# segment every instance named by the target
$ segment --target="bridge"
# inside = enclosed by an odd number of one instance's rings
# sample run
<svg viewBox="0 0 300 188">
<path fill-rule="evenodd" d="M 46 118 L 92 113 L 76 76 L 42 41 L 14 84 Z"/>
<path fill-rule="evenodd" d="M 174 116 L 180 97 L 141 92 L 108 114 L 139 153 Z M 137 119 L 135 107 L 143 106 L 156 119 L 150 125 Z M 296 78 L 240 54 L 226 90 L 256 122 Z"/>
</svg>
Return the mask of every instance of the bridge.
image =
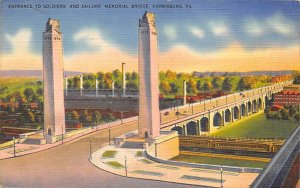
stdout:
<svg viewBox="0 0 300 188">
<path fill-rule="evenodd" d="M 176 130 L 181 135 L 201 135 L 216 131 L 220 127 L 225 126 L 265 109 L 269 104 L 269 102 L 272 98 L 273 94 L 282 91 L 285 86 L 292 84 L 292 80 L 283 82 L 259 88 L 248 90 L 216 98 L 180 106 L 182 102 L 181 99 L 174 100 L 164 101 L 160 101 L 160 109 L 165 109 L 160 112 L 161 128 L 168 130 Z M 127 90 L 124 92 L 121 90 L 84 90 L 68 89 L 65 93 L 66 109 L 77 109 L 83 107 L 86 109 L 93 109 L 101 107 L 116 110 L 126 110 L 133 109 L 137 110 L 138 106 L 138 90 Z"/>
<path fill-rule="evenodd" d="M 205 134 L 216 131 L 218 129 L 223 126 L 227 126 L 233 122 L 237 121 L 265 109 L 268 105 L 269 100 L 271 100 L 273 95 L 274 94 L 283 90 L 283 87 L 291 84 L 291 81 L 287 81 L 285 82 L 279 83 L 272 85 L 250 90 L 245 91 L 224 96 L 206 101 L 201 102 L 187 105 L 181 107 L 181 112 L 175 110 L 175 117 L 172 118 L 162 117 L 162 122 L 161 127 L 166 130 L 173 130 L 177 131 L 181 135 L 200 135 Z"/>
</svg>

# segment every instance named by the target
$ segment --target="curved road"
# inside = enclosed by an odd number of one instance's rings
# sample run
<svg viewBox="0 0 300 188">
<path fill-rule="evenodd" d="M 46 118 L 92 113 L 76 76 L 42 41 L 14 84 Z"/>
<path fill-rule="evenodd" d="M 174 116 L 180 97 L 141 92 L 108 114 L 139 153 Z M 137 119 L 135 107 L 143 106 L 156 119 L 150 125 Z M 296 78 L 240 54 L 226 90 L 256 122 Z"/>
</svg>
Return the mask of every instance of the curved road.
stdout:
<svg viewBox="0 0 300 188">
<path fill-rule="evenodd" d="M 66 187 L 91 187 L 116 188 L 120 187 L 125 188 L 136 188 L 140 187 L 145 188 L 151 187 L 160 188 L 172 187 L 176 188 L 183 187 L 197 187 L 170 183 L 121 177 L 101 170 L 92 165 L 88 160 L 89 154 L 89 139 L 91 136 L 95 138 L 92 145 L 92 150 L 94 151 L 108 142 L 108 131 L 104 130 L 81 138 L 72 142 L 44 151 L 20 157 L 2 160 L 0 160 L 0 186 L 9 187 L 45 187 L 49 188 Z M 112 129 L 111 132 L 112 137 L 117 136 L 129 131 L 137 129 L 136 122 L 132 122 Z"/>
</svg>

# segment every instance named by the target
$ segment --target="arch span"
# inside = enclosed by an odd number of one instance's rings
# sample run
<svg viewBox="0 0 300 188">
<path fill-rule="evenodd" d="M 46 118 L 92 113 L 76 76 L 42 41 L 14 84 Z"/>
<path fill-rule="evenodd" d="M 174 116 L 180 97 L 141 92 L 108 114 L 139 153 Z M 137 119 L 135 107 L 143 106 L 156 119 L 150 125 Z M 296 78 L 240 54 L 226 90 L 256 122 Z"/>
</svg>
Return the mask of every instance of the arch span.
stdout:
<svg viewBox="0 0 300 188">
<path fill-rule="evenodd" d="M 222 125 L 222 117 L 220 113 L 218 112 L 214 115 L 213 120 L 213 126 L 214 126 L 218 127 Z"/>
<path fill-rule="evenodd" d="M 198 127 L 197 122 L 193 121 L 190 121 L 190 122 L 186 124 L 187 135 L 197 135 L 198 130 L 197 132 L 197 125 Z"/>
<path fill-rule="evenodd" d="M 183 135 L 183 128 L 178 126 L 174 127 L 170 130 L 177 131 L 179 135 Z"/>
<path fill-rule="evenodd" d="M 243 104 L 241 106 L 241 116 L 246 116 L 246 106 L 247 105 Z"/>
<path fill-rule="evenodd" d="M 203 132 L 209 132 L 209 119 L 206 117 L 202 117 L 204 118 L 201 118 L 200 123 L 202 133 Z"/>
<path fill-rule="evenodd" d="M 254 100 L 252 102 L 253 110 L 252 108 L 253 112 L 253 113 L 257 112 L 257 102 L 258 101 Z"/>
<path fill-rule="evenodd" d="M 236 105 L 234 108 L 233 117 L 235 119 L 239 119 L 240 114 L 239 109 Z"/>
<path fill-rule="evenodd" d="M 232 121 L 232 117 L 231 113 L 229 109 L 226 109 L 225 112 L 225 121 L 226 123 L 230 123 Z"/>
<path fill-rule="evenodd" d="M 247 103 L 248 107 L 247 109 L 248 113 L 248 114 L 252 113 L 252 105 L 250 101 Z"/>
</svg>

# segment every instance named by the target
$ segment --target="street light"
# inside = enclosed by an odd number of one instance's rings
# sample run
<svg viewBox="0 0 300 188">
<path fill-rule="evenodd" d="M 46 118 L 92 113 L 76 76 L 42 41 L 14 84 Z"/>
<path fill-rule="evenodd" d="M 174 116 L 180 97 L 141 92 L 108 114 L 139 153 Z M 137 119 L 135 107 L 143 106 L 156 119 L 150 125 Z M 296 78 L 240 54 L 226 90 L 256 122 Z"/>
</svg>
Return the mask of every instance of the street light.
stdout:
<svg viewBox="0 0 300 188">
<path fill-rule="evenodd" d="M 125 174 L 127 178 L 127 158 L 125 154 Z"/>
<path fill-rule="evenodd" d="M 63 125 L 62 128 L 62 145 L 63 143 L 63 139 L 64 135 L 63 130 Z"/>
<path fill-rule="evenodd" d="M 193 102 L 192 104 L 192 115 L 194 113 Z"/>
<path fill-rule="evenodd" d="M 15 141 L 15 137 L 13 137 L 14 145 L 13 143 L 14 151 L 14 157 L 16 157 L 16 152 Z"/>
<path fill-rule="evenodd" d="M 223 171 L 222 164 L 220 169 L 221 171 L 221 188 L 223 188 Z"/>
<path fill-rule="evenodd" d="M 109 145 L 111 145 L 111 128 L 109 124 L 109 131 L 108 129 L 109 133 Z"/>
<path fill-rule="evenodd" d="M 91 136 L 89 140 L 90 142 L 90 159 L 92 159 L 92 140 Z"/>
<path fill-rule="evenodd" d="M 121 111 L 121 124 L 123 124 L 123 111 Z"/>
</svg>

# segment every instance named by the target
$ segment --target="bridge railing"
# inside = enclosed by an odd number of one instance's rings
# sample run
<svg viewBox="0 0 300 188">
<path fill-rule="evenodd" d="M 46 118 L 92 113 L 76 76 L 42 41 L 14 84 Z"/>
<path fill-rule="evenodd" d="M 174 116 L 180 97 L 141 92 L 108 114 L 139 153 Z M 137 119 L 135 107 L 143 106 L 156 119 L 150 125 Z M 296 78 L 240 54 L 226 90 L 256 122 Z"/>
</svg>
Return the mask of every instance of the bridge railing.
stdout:
<svg viewBox="0 0 300 188">
<path fill-rule="evenodd" d="M 288 177 L 289 172 L 294 162 L 298 158 L 300 154 L 300 149 L 299 151 L 300 145 L 300 126 L 297 127 L 297 128 L 281 148 L 273 158 L 271 161 L 258 177 L 256 178 L 251 187 L 255 188 L 266 187 L 281 187 L 284 183 L 285 181 Z M 290 185 L 290 187 L 294 187 L 296 185 Z M 299 177 L 299 168 L 298 170 L 298 179 Z"/>
</svg>

